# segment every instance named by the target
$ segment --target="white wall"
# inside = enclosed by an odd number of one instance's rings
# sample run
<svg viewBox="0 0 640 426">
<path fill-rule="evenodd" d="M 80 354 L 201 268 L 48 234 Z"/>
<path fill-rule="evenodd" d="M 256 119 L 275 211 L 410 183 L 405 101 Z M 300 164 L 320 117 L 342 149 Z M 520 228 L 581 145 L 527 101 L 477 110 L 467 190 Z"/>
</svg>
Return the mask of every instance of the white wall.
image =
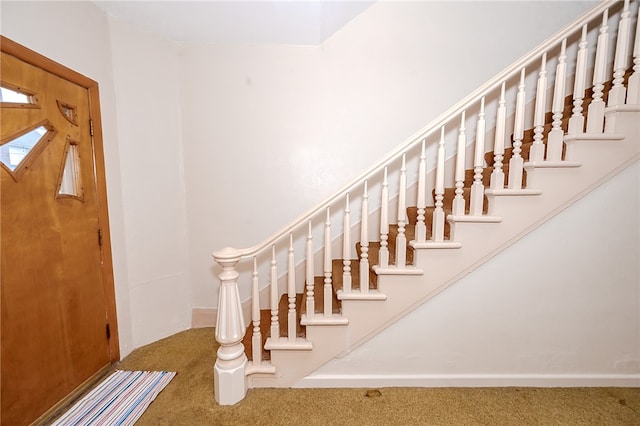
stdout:
<svg viewBox="0 0 640 426">
<path fill-rule="evenodd" d="M 481 375 L 485 384 L 491 381 L 505 385 L 510 378 L 519 378 L 519 383 L 530 376 L 537 385 L 553 383 L 553 379 L 581 378 L 595 385 L 601 379 L 627 375 L 640 374 L 640 225 L 640 194 L 636 187 L 640 179 L 640 163 L 636 162 L 613 178 L 490 261 L 341 359 L 334 359 L 300 383 L 330 386 L 353 385 L 359 380 L 360 386 L 440 384 L 473 384 Z M 514 264 L 520 272 L 513 273 Z"/>
<path fill-rule="evenodd" d="M 242 46 L 186 45 L 183 50 L 183 104 L 186 194 L 193 307 L 215 307 L 217 303 L 218 273 L 210 257 L 211 251 L 228 246 L 243 248 L 255 245 L 329 196 L 446 109 L 592 6 L 592 2 L 482 2 L 376 2 L 320 46 Z"/>
<path fill-rule="evenodd" d="M 122 192 L 125 219 L 129 290 L 132 319 L 133 341 L 136 348 L 190 327 L 191 315 L 190 290 L 187 266 L 188 251 L 186 234 L 182 142 L 181 97 L 179 84 L 180 66 L 176 48 L 172 43 L 157 36 L 137 30 L 129 24 L 110 17 L 109 25 L 114 77 L 117 98 L 118 138 L 120 149 L 120 171 L 122 178 Z"/>
<path fill-rule="evenodd" d="M 120 148 L 116 112 L 116 93 L 114 82 L 108 24 L 107 20 L 103 13 L 92 4 L 87 2 L 24 2 L 2 1 L 0 5 L 1 17 L 1 31 L 3 35 L 64 65 L 98 82 L 100 93 L 110 224 L 118 321 L 121 355 L 129 353 L 134 347 L 130 306 L 127 248 L 125 238 L 125 218 L 126 214 L 122 194 L 122 186 L 123 178 L 120 171 Z"/>
</svg>

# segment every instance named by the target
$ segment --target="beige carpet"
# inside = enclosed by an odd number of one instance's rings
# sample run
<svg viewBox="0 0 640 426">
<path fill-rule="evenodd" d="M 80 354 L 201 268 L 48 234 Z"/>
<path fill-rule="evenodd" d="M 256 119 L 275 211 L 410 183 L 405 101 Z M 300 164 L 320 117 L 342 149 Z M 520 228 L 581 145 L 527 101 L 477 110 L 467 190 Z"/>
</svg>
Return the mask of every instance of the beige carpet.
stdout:
<svg viewBox="0 0 640 426">
<path fill-rule="evenodd" d="M 134 370 L 166 370 L 179 372 L 172 381 L 150 406 L 135 425 L 640 425 L 640 388 L 397 388 L 365 389 L 251 389 L 244 400 L 235 406 L 217 406 L 213 396 L 213 367 L 217 345 L 212 327 L 183 332 L 136 350 L 122 361 L 118 368 Z"/>
</svg>

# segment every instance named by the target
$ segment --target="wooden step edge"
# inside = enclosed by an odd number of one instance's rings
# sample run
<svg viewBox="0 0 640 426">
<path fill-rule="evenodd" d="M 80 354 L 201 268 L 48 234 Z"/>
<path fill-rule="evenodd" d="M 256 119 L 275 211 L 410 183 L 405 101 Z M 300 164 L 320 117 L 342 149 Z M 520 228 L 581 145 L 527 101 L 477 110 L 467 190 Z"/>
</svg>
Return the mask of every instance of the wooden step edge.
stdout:
<svg viewBox="0 0 640 426">
<path fill-rule="evenodd" d="M 313 346 L 311 341 L 307 341 L 305 338 L 301 338 L 297 337 L 291 340 L 287 337 L 280 337 L 276 339 L 268 337 L 264 346 L 264 349 L 269 350 L 279 349 L 282 350 L 312 350 Z"/>
<path fill-rule="evenodd" d="M 625 135 L 617 133 L 581 133 L 577 134 L 568 134 L 564 136 L 564 142 L 587 141 L 596 141 L 611 140 L 616 141 L 625 139 Z"/>
<path fill-rule="evenodd" d="M 346 292 L 342 290 L 339 290 L 337 295 L 338 299 L 342 301 L 349 300 L 358 300 L 365 301 L 363 300 L 383 301 L 387 299 L 387 295 L 377 290 L 368 289 L 370 290 L 364 292 L 360 291 L 356 291 Z"/>
<path fill-rule="evenodd" d="M 373 271 L 378 275 L 423 275 L 424 273 L 422 269 L 417 267 L 409 266 L 403 268 L 399 268 L 395 266 L 382 267 L 378 265 L 373 265 Z"/>
<path fill-rule="evenodd" d="M 623 105 L 607 106 L 605 109 L 605 115 L 610 114 L 617 112 L 640 112 L 640 104 L 621 104 Z"/>
<path fill-rule="evenodd" d="M 544 161 L 532 162 L 528 161 L 523 164 L 524 169 L 547 168 L 575 168 L 583 166 L 581 162 L 562 160 L 564 161 L 548 161 Z"/>
<path fill-rule="evenodd" d="M 498 216 L 480 215 L 468 215 L 448 215 L 446 220 L 450 222 L 482 223 L 498 223 L 502 222 L 502 217 Z"/>
<path fill-rule="evenodd" d="M 245 375 L 260 374 L 276 374 L 277 370 L 276 366 L 271 364 L 270 361 L 265 361 L 263 360 L 260 365 L 254 365 L 253 361 L 248 361 L 245 370 Z"/>
<path fill-rule="evenodd" d="M 446 241 L 438 242 L 431 240 L 423 242 L 410 241 L 410 245 L 415 249 L 458 249 L 462 247 L 462 243 L 455 241 Z"/>
<path fill-rule="evenodd" d="M 345 317 L 340 314 L 333 314 L 330 316 L 326 316 L 322 314 L 316 314 L 310 317 L 306 314 L 302 314 L 300 321 L 300 324 L 305 326 L 314 325 L 321 325 L 325 326 L 329 325 L 331 326 L 348 325 L 349 321 L 347 317 Z"/>
<path fill-rule="evenodd" d="M 485 190 L 485 195 L 490 196 L 534 196 L 541 195 L 543 191 L 532 189 L 511 189 L 506 188 L 502 189 L 489 189 Z"/>
</svg>

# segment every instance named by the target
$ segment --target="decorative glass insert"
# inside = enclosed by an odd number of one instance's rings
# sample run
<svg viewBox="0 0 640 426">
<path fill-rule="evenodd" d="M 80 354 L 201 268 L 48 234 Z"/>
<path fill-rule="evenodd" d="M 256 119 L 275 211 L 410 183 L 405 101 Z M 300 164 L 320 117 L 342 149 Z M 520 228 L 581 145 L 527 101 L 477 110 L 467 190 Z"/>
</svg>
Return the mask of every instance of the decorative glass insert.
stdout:
<svg viewBox="0 0 640 426">
<path fill-rule="evenodd" d="M 69 122 L 77 126 L 78 125 L 76 107 L 62 102 L 58 100 L 56 100 L 60 112 Z"/>
<path fill-rule="evenodd" d="M 58 132 L 48 120 L 44 120 L 10 136 L 6 137 L 0 141 L 0 166 L 9 172 L 13 179 L 17 181 L 24 172 L 29 168 L 40 152 L 44 150 L 49 142 L 54 139 Z"/>
<path fill-rule="evenodd" d="M 65 153 L 65 160 L 60 179 L 58 194 L 60 196 L 67 196 L 82 199 L 83 193 L 80 176 L 80 160 L 78 150 L 78 146 L 76 142 L 68 139 L 67 147 Z"/>
<path fill-rule="evenodd" d="M 22 93 L 20 93 L 4 87 L 0 87 L 0 102 L 17 103 L 30 103 L 30 97 Z"/>
<path fill-rule="evenodd" d="M 7 83 L 2 82 L 0 86 L 0 103 L 4 107 L 20 107 L 37 108 L 35 95 Z"/>
<path fill-rule="evenodd" d="M 35 128 L 27 132 L 8 141 L 0 146 L 0 162 L 10 170 L 15 171 L 33 149 L 43 138 L 47 134 L 48 130 L 44 125 L 40 125 Z"/>
</svg>

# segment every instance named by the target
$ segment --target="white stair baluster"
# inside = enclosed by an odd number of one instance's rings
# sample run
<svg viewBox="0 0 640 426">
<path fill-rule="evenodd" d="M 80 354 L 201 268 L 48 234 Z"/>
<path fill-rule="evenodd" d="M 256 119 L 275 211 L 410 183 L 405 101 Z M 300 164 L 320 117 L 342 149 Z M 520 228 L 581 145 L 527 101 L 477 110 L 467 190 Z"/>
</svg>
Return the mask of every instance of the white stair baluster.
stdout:
<svg viewBox="0 0 640 426">
<path fill-rule="evenodd" d="M 313 318 L 315 314 L 314 286 L 315 282 L 313 243 L 312 227 L 311 220 L 308 221 L 308 231 L 306 247 L 306 298 L 306 314 L 307 318 Z"/>
<path fill-rule="evenodd" d="M 562 42 L 561 51 L 556 69 L 555 81 L 552 107 L 553 119 L 552 128 L 548 136 L 546 160 L 556 162 L 562 160 L 562 154 L 564 142 L 564 133 L 562 129 L 562 122 L 564 106 L 566 73 L 566 38 Z"/>
<path fill-rule="evenodd" d="M 599 31 L 600 32 L 597 43 L 593 79 L 593 98 L 588 107 L 587 120 L 587 133 L 602 133 L 604 125 L 604 115 L 605 105 L 603 99 L 603 94 L 604 84 L 606 77 L 606 68 L 608 44 L 608 27 L 607 23 L 608 17 L 608 9 L 603 12 L 603 21 Z"/>
<path fill-rule="evenodd" d="M 387 168 L 385 165 L 384 172 L 384 176 L 382 185 L 381 200 L 380 227 L 380 235 L 379 265 L 384 268 L 389 267 L 388 235 L 389 231 L 388 208 L 388 189 Z"/>
<path fill-rule="evenodd" d="M 475 216 L 481 216 L 483 213 L 484 191 L 483 179 L 484 161 L 484 154 L 485 146 L 484 141 L 486 129 L 485 112 L 485 100 L 484 96 L 481 100 L 480 113 L 476 125 L 476 137 L 474 159 L 474 181 L 471 188 L 470 205 L 470 215 Z"/>
<path fill-rule="evenodd" d="M 421 145 L 421 153 L 419 163 L 417 197 L 417 215 L 415 229 L 415 242 L 426 242 L 426 236 L 425 214 L 426 204 L 426 151 L 425 147 L 426 141 L 424 138 Z"/>
<path fill-rule="evenodd" d="M 622 14 L 619 22 L 614 62 L 613 77 L 613 82 L 612 87 L 608 95 L 608 106 L 618 106 L 625 104 L 626 90 L 623 84 L 624 76 L 627 65 L 627 57 L 630 34 L 630 19 L 629 0 L 625 0 Z"/>
<path fill-rule="evenodd" d="M 534 121 L 534 132 L 533 143 L 530 149 L 529 161 L 533 162 L 540 162 L 544 161 L 545 153 L 545 146 L 543 142 L 543 136 L 545 121 L 546 99 L 547 82 L 546 59 L 546 51 L 542 56 L 541 66 L 537 83 L 537 88 L 535 104 Z"/>
<path fill-rule="evenodd" d="M 295 266 L 293 242 L 293 234 L 290 232 L 290 242 L 288 256 L 288 315 L 288 340 L 295 343 L 297 335 L 296 330 L 297 325 L 296 304 L 296 294 L 295 271 Z"/>
<path fill-rule="evenodd" d="M 327 207 L 326 220 L 325 224 L 324 247 L 324 306 L 323 313 L 325 317 L 332 317 L 332 260 L 331 237 L 330 207 Z"/>
<path fill-rule="evenodd" d="M 360 249 L 361 247 L 360 270 L 360 289 L 361 293 L 368 293 L 369 289 L 369 267 L 368 252 L 369 248 L 368 229 L 368 199 L 367 182 L 365 179 L 364 186 L 364 190 L 362 203 Z"/>
<path fill-rule="evenodd" d="M 254 262 L 252 284 L 252 322 L 253 326 L 252 337 L 252 361 L 254 365 L 259 366 L 262 361 L 262 336 L 260 328 L 261 317 L 260 314 L 260 304 L 259 281 L 257 267 L 257 260 L 254 255 Z"/>
<path fill-rule="evenodd" d="M 582 34 L 577 55 L 575 78 L 573 94 L 573 105 L 572 116 L 569 121 L 568 128 L 568 134 L 576 134 L 583 133 L 584 131 L 583 99 L 585 94 L 587 58 L 588 53 L 587 32 L 587 25 L 585 24 L 582 29 Z M 566 159 L 571 159 L 570 151 L 567 151 Z"/>
<path fill-rule="evenodd" d="M 633 72 L 628 81 L 627 100 L 627 104 L 635 105 L 640 104 L 640 2 L 638 5 L 637 24 L 634 43 L 633 56 Z"/>
<path fill-rule="evenodd" d="M 516 108 L 514 122 L 514 140 L 512 150 L 512 156 L 509 163 L 509 168 L 508 189 L 522 189 L 523 167 L 524 161 L 521 155 L 521 151 L 522 141 L 524 137 L 524 123 L 525 101 L 525 67 L 521 71 L 521 75 L 516 98 Z"/>
<path fill-rule="evenodd" d="M 452 207 L 452 214 L 455 216 L 461 216 L 465 214 L 465 200 L 463 194 L 465 170 L 466 131 L 465 126 L 465 111 L 463 111 L 461 115 L 461 121 L 458 138 L 456 158 L 455 179 L 455 195 Z"/>
<path fill-rule="evenodd" d="M 506 125 L 505 88 L 505 82 L 503 82 L 501 88 L 501 92 L 497 114 L 495 130 L 494 153 L 494 160 L 493 169 L 490 182 L 490 189 L 504 189 L 504 175 L 502 162 L 504 157 L 504 149 L 506 132 L 505 123 Z"/>
<path fill-rule="evenodd" d="M 351 268 L 351 230 L 350 217 L 349 196 L 349 192 L 346 195 L 346 203 L 344 212 L 343 247 L 343 275 L 342 290 L 345 292 L 351 292 L 352 283 Z"/>
<path fill-rule="evenodd" d="M 398 233 L 396 239 L 396 268 L 405 268 L 406 264 L 406 241 L 405 228 L 407 220 L 406 207 L 406 154 L 403 154 L 399 186 L 398 205 L 398 214 L 397 218 L 398 222 Z"/>
<path fill-rule="evenodd" d="M 272 247 L 272 257 L 270 269 L 270 305 L 271 313 L 270 336 L 273 341 L 277 341 L 280 335 L 279 332 L 280 325 L 279 324 L 279 300 L 278 279 L 275 250 L 275 243 Z"/>
<path fill-rule="evenodd" d="M 444 188 L 444 176 L 445 154 L 445 129 L 443 125 L 441 129 L 441 136 L 438 147 L 436 171 L 435 198 L 435 207 L 433 212 L 432 229 L 432 240 L 435 242 L 444 242 L 444 227 L 445 217 L 443 208 Z"/>
</svg>

